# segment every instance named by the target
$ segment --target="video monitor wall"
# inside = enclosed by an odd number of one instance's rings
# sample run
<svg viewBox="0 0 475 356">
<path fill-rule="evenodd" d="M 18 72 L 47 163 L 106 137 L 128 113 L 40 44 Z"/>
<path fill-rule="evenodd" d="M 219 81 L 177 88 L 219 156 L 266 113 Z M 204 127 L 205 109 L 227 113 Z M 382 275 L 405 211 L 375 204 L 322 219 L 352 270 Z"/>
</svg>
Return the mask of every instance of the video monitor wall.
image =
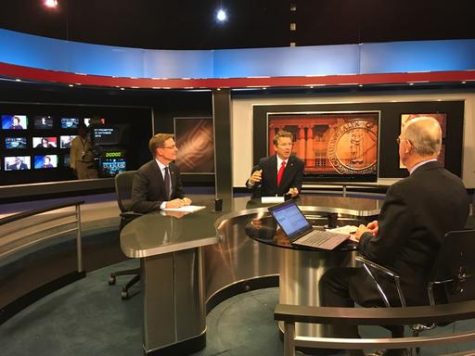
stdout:
<svg viewBox="0 0 475 356">
<path fill-rule="evenodd" d="M 151 122 L 150 111 L 142 108 L 129 108 L 74 106 L 47 106 L 28 104 L 0 104 L 0 185 L 6 185 L 75 179 L 74 173 L 70 166 L 70 153 L 71 145 L 78 135 L 78 128 L 83 125 L 89 129 L 89 136 L 93 144 L 94 164 L 97 168 L 100 177 L 114 177 L 117 173 L 130 169 L 135 169 L 144 162 L 143 152 L 148 160 L 147 140 L 151 137 Z M 134 128 L 129 123 L 130 117 L 134 117 Z"/>
</svg>

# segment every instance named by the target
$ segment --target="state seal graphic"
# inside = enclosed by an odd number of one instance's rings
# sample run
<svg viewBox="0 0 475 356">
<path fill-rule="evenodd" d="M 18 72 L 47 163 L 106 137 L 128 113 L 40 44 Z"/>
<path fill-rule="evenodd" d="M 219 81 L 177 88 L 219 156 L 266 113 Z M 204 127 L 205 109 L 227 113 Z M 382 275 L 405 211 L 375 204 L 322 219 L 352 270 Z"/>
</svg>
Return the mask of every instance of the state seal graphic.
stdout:
<svg viewBox="0 0 475 356">
<path fill-rule="evenodd" d="M 356 119 L 334 128 L 334 131 L 328 143 L 327 157 L 330 163 L 339 173 L 344 174 L 358 173 L 359 174 L 374 174 L 377 170 L 377 126 L 373 121 L 361 120 Z"/>
</svg>

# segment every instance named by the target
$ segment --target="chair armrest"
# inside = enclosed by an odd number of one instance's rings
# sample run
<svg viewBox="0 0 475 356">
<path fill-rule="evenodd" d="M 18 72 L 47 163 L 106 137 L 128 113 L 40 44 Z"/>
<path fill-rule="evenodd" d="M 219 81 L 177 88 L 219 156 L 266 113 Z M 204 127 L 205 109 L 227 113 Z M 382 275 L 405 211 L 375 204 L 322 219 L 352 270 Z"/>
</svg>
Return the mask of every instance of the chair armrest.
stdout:
<svg viewBox="0 0 475 356">
<path fill-rule="evenodd" d="M 389 269 L 374 262 L 361 255 L 358 255 L 355 257 L 356 261 L 360 262 L 372 268 L 389 276 L 393 278 L 399 278 L 399 275 Z"/>
<path fill-rule="evenodd" d="M 388 277 L 391 277 L 394 283 L 402 306 L 406 306 L 406 301 L 400 283 L 400 276 L 394 272 L 389 269 L 374 262 L 364 257 L 365 256 L 358 255 L 355 259 L 363 264 L 364 269 L 365 269 L 369 276 L 374 282 L 378 291 L 384 302 L 387 307 L 391 306 L 390 305 L 389 299 L 386 293 L 377 279 L 371 271 L 371 269 L 375 270 L 382 273 Z"/>
</svg>

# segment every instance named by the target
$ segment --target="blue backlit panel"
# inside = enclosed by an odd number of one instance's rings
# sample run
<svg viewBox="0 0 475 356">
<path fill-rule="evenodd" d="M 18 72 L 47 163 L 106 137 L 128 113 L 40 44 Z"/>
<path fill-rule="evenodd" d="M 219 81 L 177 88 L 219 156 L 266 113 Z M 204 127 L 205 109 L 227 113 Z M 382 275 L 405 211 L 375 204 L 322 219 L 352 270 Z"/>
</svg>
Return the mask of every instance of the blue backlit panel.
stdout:
<svg viewBox="0 0 475 356">
<path fill-rule="evenodd" d="M 451 71 L 461 71 L 475 69 L 475 40 L 425 41 L 299 47 L 215 50 L 155 50 L 107 46 L 58 40 L 0 29 L 0 62 L 28 67 L 67 72 L 107 76 L 145 78 L 229 78 L 344 75 L 358 74 Z"/>
<path fill-rule="evenodd" d="M 457 71 L 475 69 L 475 40 L 445 40 L 443 41 L 422 41 L 378 43 L 363 44 L 361 50 L 361 74 L 374 73 L 392 73 L 409 72 L 442 71 Z"/>
<path fill-rule="evenodd" d="M 248 49 L 216 50 L 214 57 L 214 77 L 219 78 L 224 78 L 258 76 L 269 76 L 273 77 L 286 76 L 323 75 L 350 74 L 358 74 L 359 68 L 359 45 L 335 45 L 333 46 L 318 46 L 274 48 Z"/>
</svg>

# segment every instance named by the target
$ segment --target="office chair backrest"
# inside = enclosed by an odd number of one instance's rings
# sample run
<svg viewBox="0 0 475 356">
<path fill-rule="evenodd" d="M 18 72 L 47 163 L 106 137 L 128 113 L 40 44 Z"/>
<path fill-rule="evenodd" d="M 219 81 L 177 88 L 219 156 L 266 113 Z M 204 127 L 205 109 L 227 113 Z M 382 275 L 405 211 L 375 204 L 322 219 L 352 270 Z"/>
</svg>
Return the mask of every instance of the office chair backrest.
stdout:
<svg viewBox="0 0 475 356">
<path fill-rule="evenodd" d="M 435 284 L 444 286 L 443 293 L 447 303 L 470 300 L 475 300 L 475 230 L 462 230 L 449 232 L 445 235 L 442 244 L 434 270 L 434 276 L 433 280 Z"/>
<path fill-rule="evenodd" d="M 131 211 L 131 197 L 133 180 L 136 172 L 135 170 L 133 171 L 128 171 L 120 173 L 115 177 L 115 188 L 119 207 L 122 213 L 126 212 Z"/>
</svg>

